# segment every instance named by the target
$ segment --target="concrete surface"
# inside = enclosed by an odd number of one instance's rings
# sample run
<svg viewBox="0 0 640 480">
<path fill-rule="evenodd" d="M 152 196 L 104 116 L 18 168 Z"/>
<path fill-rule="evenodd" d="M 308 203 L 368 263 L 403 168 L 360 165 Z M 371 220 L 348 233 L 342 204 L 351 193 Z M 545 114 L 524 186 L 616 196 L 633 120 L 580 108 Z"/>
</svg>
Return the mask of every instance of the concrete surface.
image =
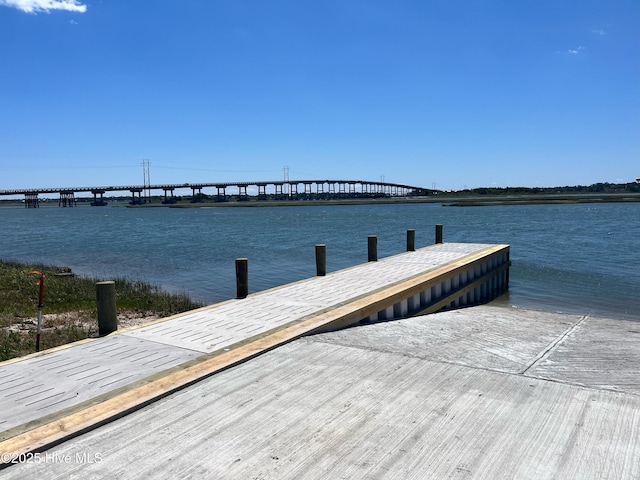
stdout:
<svg viewBox="0 0 640 480">
<path fill-rule="evenodd" d="M 408 319 L 367 325 L 299 339 L 211 377 L 129 415 L 39 454 L 27 463 L 11 466 L 0 473 L 6 479 L 101 478 L 208 478 L 257 479 L 395 478 L 400 479 L 482 478 L 491 479 L 640 479 L 640 323 L 489 306 L 482 306 Z"/>
</svg>

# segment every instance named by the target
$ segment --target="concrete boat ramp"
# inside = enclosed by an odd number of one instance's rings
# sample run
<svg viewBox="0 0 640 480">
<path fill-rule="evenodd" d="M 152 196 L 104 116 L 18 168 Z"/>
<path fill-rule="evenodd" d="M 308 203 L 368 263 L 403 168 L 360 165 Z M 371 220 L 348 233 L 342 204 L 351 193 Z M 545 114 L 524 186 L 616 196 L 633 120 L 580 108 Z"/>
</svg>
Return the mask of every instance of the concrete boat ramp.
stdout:
<svg viewBox="0 0 640 480">
<path fill-rule="evenodd" d="M 29 420 L 34 407 L 8 410 L 6 396 L 21 389 L 4 390 L 1 419 L 8 423 L 0 449 L 6 467 L 0 474 L 4 478 L 417 478 L 640 478 L 640 322 L 515 309 L 491 304 L 390 321 L 392 312 L 427 310 L 443 301 L 458 305 L 480 299 L 485 283 L 501 285 L 489 272 L 499 272 L 504 247 L 445 244 L 386 259 L 195 312 L 149 326 L 167 326 L 176 320 L 202 322 L 208 317 L 224 322 L 212 312 L 250 301 L 285 301 L 298 319 L 283 318 L 278 326 L 268 323 L 274 304 L 253 309 L 265 326 L 244 328 L 244 339 L 190 336 L 181 330 L 174 345 L 160 339 L 159 328 L 138 329 L 27 359 L 30 363 L 83 347 L 85 364 L 94 358 L 122 373 L 109 377 L 94 370 L 75 376 L 80 364 L 69 364 L 34 381 L 41 383 L 65 375 L 94 380 L 94 393 Z M 334 306 L 321 305 L 315 296 L 306 299 L 316 310 L 308 311 L 300 291 L 290 296 L 289 291 L 323 283 L 336 285 L 339 276 L 350 277 L 348 289 L 337 288 Z M 363 321 L 363 325 L 301 337 L 306 334 Z M 436 252 L 450 258 L 426 265 L 426 258 Z M 0 372 L 9 372 L 24 361 L 1 364 Z M 121 357 L 131 358 L 136 366 L 118 367 Z M 385 269 L 395 272 L 393 280 L 383 280 Z M 111 355 L 106 363 L 99 352 Z"/>
</svg>

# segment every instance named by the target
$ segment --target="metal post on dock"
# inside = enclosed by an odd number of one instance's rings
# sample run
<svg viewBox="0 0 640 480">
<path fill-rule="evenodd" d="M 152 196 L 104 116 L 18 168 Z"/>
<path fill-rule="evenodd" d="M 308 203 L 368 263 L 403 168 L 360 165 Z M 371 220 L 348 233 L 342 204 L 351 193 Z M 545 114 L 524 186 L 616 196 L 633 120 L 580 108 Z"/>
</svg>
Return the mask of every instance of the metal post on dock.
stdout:
<svg viewBox="0 0 640 480">
<path fill-rule="evenodd" d="M 316 260 L 316 266 L 317 276 L 326 276 L 326 244 L 318 244 L 315 246 Z"/>
<path fill-rule="evenodd" d="M 368 236 L 368 260 L 369 262 L 376 261 L 378 260 L 377 247 L 377 236 Z"/>
<path fill-rule="evenodd" d="M 441 224 L 436 224 L 435 227 L 435 244 L 439 244 L 443 243 L 443 225 Z"/>
<path fill-rule="evenodd" d="M 114 281 L 96 282 L 96 295 L 98 324 L 99 336 L 107 335 L 117 330 L 116 290 Z"/>
<path fill-rule="evenodd" d="M 245 299 L 248 295 L 248 258 L 238 258 L 235 260 L 236 272 L 237 295 L 237 299 Z"/>
<path fill-rule="evenodd" d="M 413 251 L 415 251 L 415 230 L 413 229 L 408 229 L 407 232 L 407 239 L 406 243 L 407 247 L 406 248 L 408 252 Z"/>
</svg>

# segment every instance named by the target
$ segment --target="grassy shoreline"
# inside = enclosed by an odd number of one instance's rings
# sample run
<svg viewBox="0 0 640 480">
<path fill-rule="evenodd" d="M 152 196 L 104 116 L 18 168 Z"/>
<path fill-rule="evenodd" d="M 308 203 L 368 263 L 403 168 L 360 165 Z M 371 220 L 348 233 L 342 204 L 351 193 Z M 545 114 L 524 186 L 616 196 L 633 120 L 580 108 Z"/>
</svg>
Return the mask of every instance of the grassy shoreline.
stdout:
<svg viewBox="0 0 640 480">
<path fill-rule="evenodd" d="M 50 348 L 97 335 L 97 315 L 95 301 L 95 283 L 101 279 L 77 276 L 65 267 L 0 260 L 0 361 L 35 352 L 36 325 L 38 296 L 37 276 L 29 273 L 35 269 L 45 274 L 41 350 Z M 118 316 L 135 324 L 136 319 L 161 318 L 200 307 L 201 303 L 192 301 L 186 294 L 167 293 L 157 286 L 139 281 L 115 279 Z"/>
<path fill-rule="evenodd" d="M 155 203 L 137 205 L 119 204 L 128 208 L 230 208 L 316 206 L 409 204 L 442 204 L 442 206 L 484 206 L 517 205 L 559 204 L 640 202 L 640 193 L 631 192 L 621 193 L 555 193 L 496 195 L 461 194 L 460 192 L 453 192 L 423 197 L 406 197 L 334 199 L 265 200 L 258 200 L 253 198 L 247 201 L 231 201 L 225 202 L 205 201 L 196 203 L 184 202 L 172 204 L 163 204 L 159 201 Z"/>
</svg>

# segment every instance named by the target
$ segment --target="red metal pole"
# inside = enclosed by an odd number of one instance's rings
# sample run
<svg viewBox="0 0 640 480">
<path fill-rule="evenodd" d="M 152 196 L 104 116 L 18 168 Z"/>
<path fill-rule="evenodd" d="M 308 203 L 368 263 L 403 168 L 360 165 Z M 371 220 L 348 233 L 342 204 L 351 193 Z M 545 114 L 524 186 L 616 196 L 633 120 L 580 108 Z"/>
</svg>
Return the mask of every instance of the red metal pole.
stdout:
<svg viewBox="0 0 640 480">
<path fill-rule="evenodd" d="M 39 280 L 36 284 L 39 285 L 38 314 L 37 321 L 36 344 L 36 352 L 40 352 L 40 341 L 41 331 L 42 315 L 43 303 L 44 281 L 44 274 L 38 271 L 33 270 L 31 273 L 39 276 Z"/>
</svg>

